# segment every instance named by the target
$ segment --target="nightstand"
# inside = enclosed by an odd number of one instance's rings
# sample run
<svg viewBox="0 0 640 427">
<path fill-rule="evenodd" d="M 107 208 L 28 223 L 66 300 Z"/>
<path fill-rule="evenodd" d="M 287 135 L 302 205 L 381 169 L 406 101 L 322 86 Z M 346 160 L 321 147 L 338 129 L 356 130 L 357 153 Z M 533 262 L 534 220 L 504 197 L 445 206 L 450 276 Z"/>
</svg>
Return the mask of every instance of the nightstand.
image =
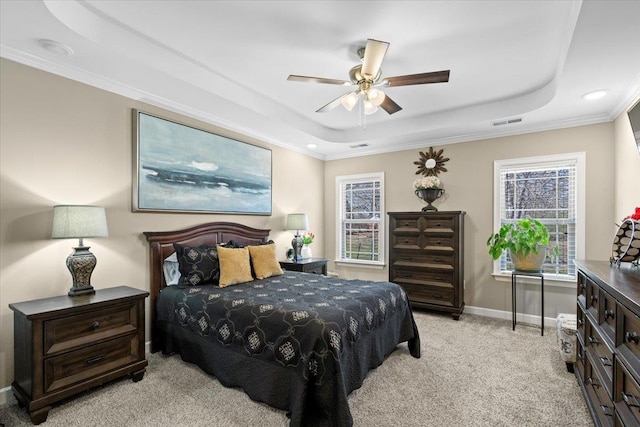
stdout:
<svg viewBox="0 0 640 427">
<path fill-rule="evenodd" d="M 145 311 L 144 300 L 150 293 L 125 286 L 96 290 L 94 295 L 62 296 L 9 304 L 14 313 L 14 380 L 12 390 L 21 407 L 25 406 L 34 424 L 45 422 L 52 404 L 86 390 L 130 373 L 134 382 L 141 380 L 148 364 L 145 358 Z"/>
<path fill-rule="evenodd" d="M 327 267 L 328 259 L 320 258 L 306 258 L 299 261 L 279 261 L 281 268 L 290 271 L 294 271 L 310 273 L 316 274 L 327 275 Z"/>
</svg>

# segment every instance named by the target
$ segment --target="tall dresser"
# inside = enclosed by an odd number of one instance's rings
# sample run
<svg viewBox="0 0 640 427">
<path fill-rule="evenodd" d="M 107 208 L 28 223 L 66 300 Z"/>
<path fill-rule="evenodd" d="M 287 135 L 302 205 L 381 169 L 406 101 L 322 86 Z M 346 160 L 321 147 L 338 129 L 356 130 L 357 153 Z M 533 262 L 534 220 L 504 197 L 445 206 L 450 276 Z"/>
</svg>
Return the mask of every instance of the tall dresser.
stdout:
<svg viewBox="0 0 640 427">
<path fill-rule="evenodd" d="M 389 281 L 399 284 L 404 288 L 411 303 L 415 307 L 448 312 L 452 313 L 453 319 L 458 320 L 464 308 L 464 254 L 463 250 L 464 232 L 464 211 L 437 211 L 435 212 L 389 212 L 389 264 Z"/>
<path fill-rule="evenodd" d="M 611 267 L 607 261 L 575 261 L 578 270 L 577 291 L 577 308 L 578 344 L 575 373 L 596 426 L 640 426 L 640 268 L 625 264 Z"/>
</svg>

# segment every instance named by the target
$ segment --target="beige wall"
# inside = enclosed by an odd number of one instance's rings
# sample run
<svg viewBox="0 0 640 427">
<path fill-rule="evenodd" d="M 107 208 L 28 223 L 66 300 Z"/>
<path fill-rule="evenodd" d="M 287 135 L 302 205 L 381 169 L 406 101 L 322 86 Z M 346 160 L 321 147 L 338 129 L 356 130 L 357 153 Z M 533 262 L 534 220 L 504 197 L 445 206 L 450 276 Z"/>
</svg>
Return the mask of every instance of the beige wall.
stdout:
<svg viewBox="0 0 640 427">
<path fill-rule="evenodd" d="M 260 228 L 270 228 L 282 258 L 293 235 L 284 229 L 286 213 L 302 211 L 308 213 L 312 229 L 318 237 L 312 247 L 318 256 L 323 253 L 323 162 L 319 160 L 242 136 L 107 92 L 9 61 L 2 59 L 0 63 L 0 243 L 0 389 L 9 386 L 13 378 L 13 314 L 8 307 L 9 303 L 65 294 L 71 286 L 71 278 L 64 261 L 77 240 L 50 240 L 53 204 L 95 204 L 105 206 L 110 234 L 108 238 L 85 240 L 99 261 L 91 279 L 96 289 L 125 284 L 142 289 L 149 289 L 148 250 L 142 231 L 172 230 L 209 221 L 234 221 Z M 131 213 L 132 160 L 131 108 L 140 109 L 234 138 L 272 149 L 273 167 L 273 216 L 191 214 Z"/>
<path fill-rule="evenodd" d="M 636 143 L 626 110 L 617 117 L 613 124 L 614 128 L 614 139 L 615 143 L 614 152 L 614 178 L 615 200 L 615 220 L 619 224 L 620 220 L 633 213 L 636 207 L 640 206 L 640 154 L 637 149 Z M 630 104 L 637 103 L 640 98 Z"/>
<path fill-rule="evenodd" d="M 592 259 L 609 260 L 612 235 L 614 191 L 610 191 L 613 187 L 613 123 L 602 124 L 435 147 L 437 149 L 444 148 L 444 156 L 451 159 L 446 165 L 448 172 L 439 175 L 447 196 L 433 203 L 440 210 L 466 210 L 465 227 L 465 304 L 486 310 L 511 311 L 511 282 L 497 281 L 492 277 L 492 261 L 487 252 L 486 241 L 493 229 L 493 164 L 494 160 L 586 151 L 586 230 L 586 257 Z M 419 151 L 428 150 L 426 145 L 422 150 L 410 150 L 385 154 L 325 162 L 325 185 L 326 203 L 325 207 L 326 253 L 331 260 L 335 258 L 335 210 L 336 206 L 335 187 L 335 176 L 381 171 L 385 173 L 385 211 L 418 211 L 425 205 L 413 194 L 412 185 L 417 169 L 413 162 L 419 158 Z M 557 312 L 575 312 L 575 287 L 569 283 L 562 287 L 545 286 L 545 315 L 554 318 Z M 383 280 L 388 277 L 388 269 L 374 269 L 331 264 L 331 268 L 342 276 Z M 528 285 L 524 292 L 520 292 L 519 309 L 524 304 L 523 312 L 540 316 L 539 287 Z"/>
</svg>

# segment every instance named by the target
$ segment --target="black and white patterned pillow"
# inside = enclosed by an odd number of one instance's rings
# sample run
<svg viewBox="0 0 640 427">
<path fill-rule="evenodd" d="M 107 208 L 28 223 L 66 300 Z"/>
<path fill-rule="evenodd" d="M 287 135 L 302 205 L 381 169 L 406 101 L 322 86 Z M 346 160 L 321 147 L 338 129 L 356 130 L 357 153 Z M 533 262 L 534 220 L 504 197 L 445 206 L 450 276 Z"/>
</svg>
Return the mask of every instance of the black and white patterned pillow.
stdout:
<svg viewBox="0 0 640 427">
<path fill-rule="evenodd" d="M 218 258 L 218 254 L 216 246 L 207 245 L 197 246 L 191 246 L 174 243 L 174 248 L 178 259 L 180 274 L 179 285 L 184 286 L 197 286 L 210 284 L 219 285 L 220 269 Z"/>
</svg>

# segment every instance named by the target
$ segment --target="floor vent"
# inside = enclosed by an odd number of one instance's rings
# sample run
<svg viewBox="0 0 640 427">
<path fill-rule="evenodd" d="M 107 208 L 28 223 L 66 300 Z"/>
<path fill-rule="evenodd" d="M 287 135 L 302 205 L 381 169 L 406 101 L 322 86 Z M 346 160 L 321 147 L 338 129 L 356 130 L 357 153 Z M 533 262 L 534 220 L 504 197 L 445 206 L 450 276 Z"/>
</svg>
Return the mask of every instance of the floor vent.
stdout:
<svg viewBox="0 0 640 427">
<path fill-rule="evenodd" d="M 522 118 L 511 118 L 513 119 L 509 119 L 497 121 L 490 123 L 494 126 L 499 126 L 511 124 L 518 123 L 522 121 Z"/>
</svg>

